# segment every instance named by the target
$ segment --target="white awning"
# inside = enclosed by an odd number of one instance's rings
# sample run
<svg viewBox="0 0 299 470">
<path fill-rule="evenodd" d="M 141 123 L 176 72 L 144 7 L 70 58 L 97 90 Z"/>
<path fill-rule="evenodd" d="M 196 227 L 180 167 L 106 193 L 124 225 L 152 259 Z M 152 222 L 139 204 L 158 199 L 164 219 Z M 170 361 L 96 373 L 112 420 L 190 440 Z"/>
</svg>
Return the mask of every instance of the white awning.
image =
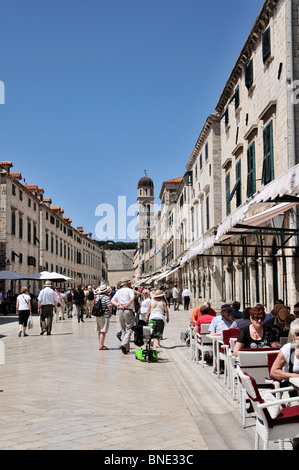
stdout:
<svg viewBox="0 0 299 470">
<path fill-rule="evenodd" d="M 237 208 L 234 212 L 224 219 L 224 220 L 218 227 L 216 236 L 215 238 L 217 242 L 237 224 L 244 220 L 246 214 L 249 208 L 249 203 L 245 203 Z"/>
<path fill-rule="evenodd" d="M 145 284 L 150 280 L 152 276 L 146 278 L 140 279 L 137 281 L 136 282 L 134 285 L 135 287 L 141 285 L 141 284 Z"/>
<path fill-rule="evenodd" d="M 265 202 L 273 200 L 278 197 L 282 197 L 285 195 L 293 195 L 299 191 L 299 164 L 290 169 L 286 172 L 269 183 L 256 194 L 250 202 L 250 205 L 262 202 Z"/>
<path fill-rule="evenodd" d="M 213 233 L 212 235 L 205 237 L 201 242 L 190 248 L 186 254 L 184 256 L 181 261 L 181 266 L 183 266 L 188 262 L 192 260 L 198 255 L 202 254 L 204 251 L 209 249 L 214 246 L 215 239 L 215 235 Z"/>
<path fill-rule="evenodd" d="M 170 271 L 171 270 L 167 270 L 165 271 L 162 273 L 161 273 L 153 278 L 152 281 L 153 279 L 156 283 L 157 282 L 162 279 L 165 278 Z"/>
<path fill-rule="evenodd" d="M 262 212 L 258 214 L 248 218 L 242 220 L 242 225 L 256 227 L 262 224 L 291 209 L 299 203 L 281 203 Z M 243 232 L 248 230 L 245 228 L 232 228 L 229 230 L 230 234 L 224 235 L 217 239 L 217 235 L 216 237 L 217 241 L 223 241 L 233 236 L 233 232 Z"/>
<path fill-rule="evenodd" d="M 235 225 L 241 222 L 245 223 L 244 218 L 251 212 L 270 203 L 279 197 L 290 195 L 295 196 L 299 191 L 299 163 L 286 172 L 269 183 L 248 201 L 240 206 L 221 223 L 218 226 L 216 237 L 216 241 L 219 241 L 223 240 L 224 235 L 231 231 Z M 278 204 L 269 210 L 279 210 L 278 214 L 282 213 L 290 209 L 296 205 L 296 203 L 286 203 L 287 205 Z M 266 219 L 268 220 L 276 216 L 274 215 Z M 268 213 L 265 211 L 260 214 Z"/>
<path fill-rule="evenodd" d="M 166 277 L 167 277 L 167 278 L 175 272 L 179 270 L 181 268 L 179 266 L 169 272 L 168 273 Z"/>
<path fill-rule="evenodd" d="M 173 273 L 177 271 L 179 268 L 180 267 L 176 267 L 176 268 L 172 270 L 168 270 L 159 276 L 155 281 L 156 282 L 157 282 L 169 276 Z"/>
</svg>

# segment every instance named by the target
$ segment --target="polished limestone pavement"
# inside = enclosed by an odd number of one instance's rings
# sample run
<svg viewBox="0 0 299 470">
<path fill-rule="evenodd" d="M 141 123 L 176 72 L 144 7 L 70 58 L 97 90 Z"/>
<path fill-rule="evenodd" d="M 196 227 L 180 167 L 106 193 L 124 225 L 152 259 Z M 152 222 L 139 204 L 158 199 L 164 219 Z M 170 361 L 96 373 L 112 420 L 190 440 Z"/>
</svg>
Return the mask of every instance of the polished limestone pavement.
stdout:
<svg viewBox="0 0 299 470">
<path fill-rule="evenodd" d="M 249 419 L 247 428 L 243 429 L 241 422 L 238 403 L 231 398 L 222 375 L 218 380 L 210 366 L 203 367 L 190 360 L 190 351 L 180 339 L 180 332 L 187 330 L 190 311 L 174 311 L 170 308 L 170 321 L 165 329 L 158 363 L 144 363 L 135 359 L 135 344 L 131 342 L 131 353 L 125 356 L 119 349 L 119 341 L 115 335 L 119 328 L 117 316 L 112 316 L 106 340 L 108 351 L 99 351 L 94 317 L 79 324 L 75 318 L 54 323 L 51 336 L 40 336 L 39 318 L 34 315 L 34 328 L 28 331 L 28 337 L 18 337 L 18 326 L 15 319 L 10 323 L 0 322 L 0 337 L 5 349 L 5 361 L 0 366 L 0 378 L 1 421 L 0 450 L 209 450 L 249 450 L 254 448 L 254 421 Z"/>
</svg>

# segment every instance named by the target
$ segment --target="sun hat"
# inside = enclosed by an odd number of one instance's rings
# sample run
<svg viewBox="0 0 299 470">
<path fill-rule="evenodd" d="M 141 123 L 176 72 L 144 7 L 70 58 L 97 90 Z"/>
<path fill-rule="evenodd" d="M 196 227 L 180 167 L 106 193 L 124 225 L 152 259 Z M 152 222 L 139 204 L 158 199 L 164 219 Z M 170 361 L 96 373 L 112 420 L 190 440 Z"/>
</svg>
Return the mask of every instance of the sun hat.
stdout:
<svg viewBox="0 0 299 470">
<path fill-rule="evenodd" d="M 153 293 L 153 297 L 163 297 L 164 295 L 164 293 L 160 290 L 156 290 L 154 294 Z"/>
<path fill-rule="evenodd" d="M 100 286 L 96 289 L 95 293 L 98 294 L 100 294 L 105 292 L 110 289 L 109 288 L 109 287 L 104 284 Z"/>
<path fill-rule="evenodd" d="M 232 311 L 232 308 L 229 304 L 225 304 L 221 306 L 221 312 L 228 311 Z"/>
<path fill-rule="evenodd" d="M 52 287 L 52 284 L 50 280 L 46 280 L 44 284 L 44 287 Z"/>
<path fill-rule="evenodd" d="M 122 278 L 121 282 L 121 286 L 127 283 L 131 283 L 132 282 L 130 278 L 129 277 L 125 277 L 123 278 Z"/>
</svg>

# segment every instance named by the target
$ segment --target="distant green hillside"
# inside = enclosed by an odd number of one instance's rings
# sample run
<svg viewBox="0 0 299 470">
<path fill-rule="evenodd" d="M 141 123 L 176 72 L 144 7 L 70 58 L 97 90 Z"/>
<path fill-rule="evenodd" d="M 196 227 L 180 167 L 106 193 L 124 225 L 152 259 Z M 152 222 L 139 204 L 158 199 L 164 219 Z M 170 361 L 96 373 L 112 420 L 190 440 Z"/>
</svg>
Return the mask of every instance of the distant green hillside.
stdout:
<svg viewBox="0 0 299 470">
<path fill-rule="evenodd" d="M 137 247 L 137 243 L 133 242 L 115 242 L 111 241 L 107 240 L 109 241 L 97 241 L 97 242 L 102 249 L 107 250 L 121 250 L 136 249 Z"/>
</svg>

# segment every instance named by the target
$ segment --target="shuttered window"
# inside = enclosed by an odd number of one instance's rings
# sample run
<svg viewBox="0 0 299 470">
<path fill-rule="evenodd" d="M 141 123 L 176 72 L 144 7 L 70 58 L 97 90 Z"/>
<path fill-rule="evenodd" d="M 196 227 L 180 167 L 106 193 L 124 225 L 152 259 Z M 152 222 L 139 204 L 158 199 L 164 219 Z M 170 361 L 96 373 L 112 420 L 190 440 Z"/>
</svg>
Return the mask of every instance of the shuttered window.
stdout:
<svg viewBox="0 0 299 470">
<path fill-rule="evenodd" d="M 274 179 L 274 163 L 273 140 L 273 123 L 272 121 L 264 128 L 263 133 L 263 159 L 262 180 L 262 184 L 266 185 L 267 184 Z"/>
<path fill-rule="evenodd" d="M 235 91 L 235 109 L 239 109 L 238 108 L 240 104 L 240 95 L 239 86 L 238 86 Z"/>
<path fill-rule="evenodd" d="M 269 28 L 263 33 L 262 38 L 262 49 L 263 59 L 263 63 L 265 63 L 270 56 L 271 54 L 271 45 L 270 28 Z"/>
<path fill-rule="evenodd" d="M 230 193 L 228 202 L 230 203 L 236 193 L 236 205 L 238 208 L 241 204 L 241 160 L 238 160 L 236 164 L 236 182 L 234 187 L 231 193 Z"/>
<path fill-rule="evenodd" d="M 252 86 L 253 82 L 253 60 L 251 59 L 244 65 L 245 79 L 245 85 L 247 88 L 248 89 Z"/>
<path fill-rule="evenodd" d="M 225 178 L 226 196 L 226 213 L 227 217 L 229 215 L 231 211 L 231 207 L 230 203 L 231 199 L 230 198 L 230 173 L 227 173 Z"/>
<path fill-rule="evenodd" d="M 206 199 L 206 229 L 209 230 L 210 226 L 210 222 L 209 205 L 209 196 L 207 196 Z"/>
<path fill-rule="evenodd" d="M 247 151 L 247 197 L 251 197 L 256 191 L 256 179 L 255 158 L 255 142 L 253 142 L 250 146 Z"/>
</svg>

